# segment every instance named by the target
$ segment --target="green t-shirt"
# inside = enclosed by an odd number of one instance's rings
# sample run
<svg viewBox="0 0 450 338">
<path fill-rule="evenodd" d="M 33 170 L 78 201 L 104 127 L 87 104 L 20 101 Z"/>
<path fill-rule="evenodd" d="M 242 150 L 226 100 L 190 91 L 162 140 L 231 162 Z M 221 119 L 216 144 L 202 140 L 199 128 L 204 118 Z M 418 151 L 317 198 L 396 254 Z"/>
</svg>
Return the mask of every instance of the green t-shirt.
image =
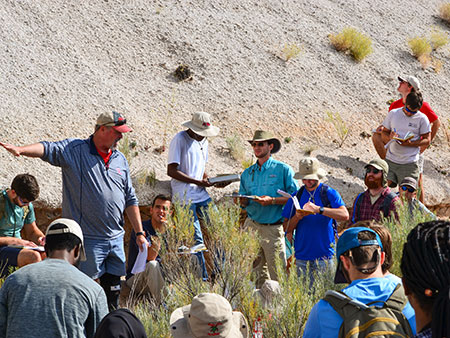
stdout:
<svg viewBox="0 0 450 338">
<path fill-rule="evenodd" d="M 25 224 L 31 224 L 36 220 L 34 210 L 32 203 L 24 207 L 20 207 L 10 201 L 6 190 L 2 190 L 0 197 L 0 236 L 7 237 L 12 237 L 21 238 L 20 232 L 24 225 Z"/>
</svg>

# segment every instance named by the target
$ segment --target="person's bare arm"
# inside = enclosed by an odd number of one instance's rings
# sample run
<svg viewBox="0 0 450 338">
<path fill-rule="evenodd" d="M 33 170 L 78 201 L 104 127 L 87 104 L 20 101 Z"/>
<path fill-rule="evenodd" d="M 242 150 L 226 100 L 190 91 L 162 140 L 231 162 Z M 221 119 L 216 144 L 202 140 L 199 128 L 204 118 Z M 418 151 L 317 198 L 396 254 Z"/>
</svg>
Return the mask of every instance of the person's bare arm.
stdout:
<svg viewBox="0 0 450 338">
<path fill-rule="evenodd" d="M 44 235 L 39 229 L 36 224 L 36 222 L 33 222 L 29 224 L 25 224 L 22 229 L 22 237 L 35 243 L 35 244 L 43 246 L 45 244 L 44 241 Z"/>
<path fill-rule="evenodd" d="M 143 231 L 142 223 L 138 205 L 129 205 L 125 210 L 126 213 L 134 230 L 136 234 Z M 139 248 L 140 246 L 143 250 L 144 246 L 148 246 L 148 243 L 145 237 L 146 236 L 138 235 L 140 236 L 136 236 L 136 242 Z"/>
<path fill-rule="evenodd" d="M 147 258 L 148 261 L 154 261 L 157 257 L 159 253 L 161 246 L 159 238 L 155 236 L 152 236 L 151 241 L 151 246 L 148 247 L 148 251 Z"/>
<path fill-rule="evenodd" d="M 334 219 L 337 221 L 347 221 L 349 218 L 349 214 L 347 209 L 345 206 L 341 206 L 337 208 L 332 208 L 324 207 L 324 210 L 322 214 L 323 215 L 330 218 Z M 307 210 L 313 211 L 314 213 L 318 214 L 320 210 L 320 207 L 311 202 L 309 202 L 305 204 L 303 208 Z"/>
<path fill-rule="evenodd" d="M 431 141 L 433 141 L 435 137 L 437 132 L 441 125 L 441 122 L 439 118 L 438 119 L 434 121 L 431 125 Z"/>
<path fill-rule="evenodd" d="M 384 144 L 388 143 L 392 138 L 391 130 L 388 129 L 384 127 L 381 133 L 381 137 Z"/>
<path fill-rule="evenodd" d="M 0 246 L 14 245 L 23 246 L 27 246 L 36 247 L 36 244 L 31 241 L 25 240 L 19 238 L 11 237 L 0 237 Z"/>
<path fill-rule="evenodd" d="M 39 143 L 32 144 L 24 146 L 15 146 L 13 145 L 0 142 L 1 147 L 2 146 L 9 152 L 15 156 L 40 157 L 39 158 L 43 157 L 44 153 L 44 148 L 43 144 Z"/>
<path fill-rule="evenodd" d="M 195 184 L 199 186 L 205 187 L 209 187 L 213 185 L 208 181 L 206 174 L 204 176 L 202 180 L 197 180 L 187 175 L 178 169 L 178 164 L 176 163 L 172 163 L 167 165 L 167 175 L 177 180 L 182 182 Z"/>
<path fill-rule="evenodd" d="M 427 134 L 422 134 L 420 139 L 413 141 L 409 140 L 405 141 L 398 141 L 400 145 L 410 147 L 426 147 L 430 144 L 431 138 L 431 133 L 425 133 Z"/>
</svg>

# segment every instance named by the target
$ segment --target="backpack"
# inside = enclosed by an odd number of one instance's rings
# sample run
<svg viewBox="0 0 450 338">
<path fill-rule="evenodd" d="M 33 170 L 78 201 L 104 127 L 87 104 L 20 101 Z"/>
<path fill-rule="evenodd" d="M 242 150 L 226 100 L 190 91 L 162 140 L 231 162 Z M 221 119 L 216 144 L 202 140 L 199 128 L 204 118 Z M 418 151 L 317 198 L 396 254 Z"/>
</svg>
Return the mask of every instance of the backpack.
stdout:
<svg viewBox="0 0 450 338">
<path fill-rule="evenodd" d="M 328 197 L 327 193 L 329 189 L 329 186 L 322 184 L 319 192 L 320 198 L 324 207 L 330 208 L 332 207 Z M 305 188 L 304 184 L 298 191 L 296 196 L 299 201 L 305 189 Z M 337 221 L 333 219 L 332 221 L 333 230 L 336 237 L 337 234 Z"/>
<path fill-rule="evenodd" d="M 340 291 L 327 291 L 324 298 L 344 320 L 340 328 L 338 338 L 345 338 L 384 337 L 412 337 L 413 335 L 409 322 L 403 314 L 402 311 L 407 303 L 407 299 L 402 285 L 398 284 L 389 298 L 384 302 L 376 301 L 366 304 L 352 299 Z"/>
<path fill-rule="evenodd" d="M 6 211 L 6 200 L 1 194 L 0 197 L 0 219 L 4 218 L 7 216 Z M 24 213 L 22 218 L 23 218 L 24 221 L 30 210 L 28 205 L 22 207 Z M 14 228 L 13 237 L 15 237 L 16 228 L 16 224 L 14 224 Z M 1 191 L 0 192 L 1 193 L 5 190 Z"/>
<path fill-rule="evenodd" d="M 392 201 L 397 195 L 397 194 L 391 191 L 385 197 L 381 206 L 382 207 L 381 209 L 385 218 L 389 217 L 389 208 Z M 352 216 L 352 223 L 355 223 L 355 219 L 360 217 L 360 210 L 362 202 L 362 198 L 359 198 L 365 193 L 363 192 L 356 197 L 355 205 L 354 206 Z"/>
</svg>

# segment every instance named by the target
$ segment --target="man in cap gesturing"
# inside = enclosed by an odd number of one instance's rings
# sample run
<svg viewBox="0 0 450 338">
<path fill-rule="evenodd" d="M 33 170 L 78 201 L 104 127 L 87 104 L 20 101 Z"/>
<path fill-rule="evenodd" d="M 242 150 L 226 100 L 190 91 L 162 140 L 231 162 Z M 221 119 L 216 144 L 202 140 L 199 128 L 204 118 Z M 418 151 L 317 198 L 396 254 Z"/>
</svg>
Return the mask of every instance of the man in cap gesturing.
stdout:
<svg viewBox="0 0 450 338">
<path fill-rule="evenodd" d="M 260 288 L 266 279 L 278 280 L 276 269 L 276 258 L 280 257 L 283 264 L 286 265 L 284 233 L 282 223 L 282 209 L 288 198 L 278 194 L 276 190 L 280 189 L 290 194 L 294 193 L 298 188 L 293 169 L 285 163 L 273 159 L 271 155 L 278 152 L 281 147 L 281 142 L 270 133 L 262 130 L 256 130 L 253 139 L 249 141 L 258 160 L 242 173 L 239 194 L 244 195 L 256 195 L 256 199 L 241 198 L 240 202 L 242 207 L 247 211 L 248 216 L 244 224 L 245 227 L 250 227 L 257 231 L 260 237 L 260 249 L 258 257 L 254 263 L 254 271 L 256 279 L 256 287 Z"/>
<path fill-rule="evenodd" d="M 170 144 L 168 158 L 167 174 L 172 178 L 171 182 L 173 201 L 178 201 L 186 205 L 190 203 L 190 209 L 192 210 L 194 219 L 194 239 L 196 245 L 203 245 L 204 241 L 199 218 L 207 219 L 207 212 L 208 206 L 212 201 L 208 193 L 205 188 L 213 185 L 208 180 L 208 176 L 206 173 L 206 165 L 208 158 L 208 142 L 207 137 L 217 136 L 219 132 L 219 128 L 212 125 L 210 114 L 203 112 L 195 112 L 190 120 L 181 124 L 189 129 L 181 131 L 175 135 Z M 197 254 L 199 258 L 202 269 L 202 276 L 204 279 L 208 278 L 203 253 L 201 252 Z"/>
<path fill-rule="evenodd" d="M 138 201 L 132 184 L 128 163 L 124 155 L 115 148 L 123 133 L 130 132 L 131 128 L 126 125 L 126 119 L 120 114 L 115 112 L 101 114 L 98 118 L 95 127 L 94 134 L 87 139 L 68 139 L 57 142 L 42 142 L 19 147 L 7 144 L 0 143 L 3 147 L 16 156 L 38 157 L 47 162 L 62 169 L 63 187 L 62 216 L 75 220 L 79 223 L 83 231 L 87 260 L 80 264 L 80 269 L 90 277 L 99 280 L 106 293 L 110 310 L 118 307 L 120 288 L 120 277 L 125 275 L 125 256 L 123 244 L 124 230 L 123 226 L 124 222 L 123 213 L 126 212 L 136 234 L 136 243 L 141 247 L 148 244 L 143 230 L 138 205 Z"/>
</svg>

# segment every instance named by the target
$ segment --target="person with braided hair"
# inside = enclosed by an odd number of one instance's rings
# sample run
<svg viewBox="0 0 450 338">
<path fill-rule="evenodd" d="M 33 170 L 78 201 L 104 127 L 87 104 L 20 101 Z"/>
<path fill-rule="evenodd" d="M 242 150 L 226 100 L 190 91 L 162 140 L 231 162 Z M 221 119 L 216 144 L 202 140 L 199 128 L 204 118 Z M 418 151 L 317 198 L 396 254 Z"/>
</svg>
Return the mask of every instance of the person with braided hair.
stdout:
<svg viewBox="0 0 450 338">
<path fill-rule="evenodd" d="M 403 276 L 403 283 L 406 295 L 415 311 L 416 325 L 418 334 L 414 337 L 427 338 L 425 337 L 436 338 L 450 337 L 450 221 L 437 220 L 418 224 L 409 234 L 403 248 L 403 253 L 401 261 L 401 269 Z"/>
</svg>

